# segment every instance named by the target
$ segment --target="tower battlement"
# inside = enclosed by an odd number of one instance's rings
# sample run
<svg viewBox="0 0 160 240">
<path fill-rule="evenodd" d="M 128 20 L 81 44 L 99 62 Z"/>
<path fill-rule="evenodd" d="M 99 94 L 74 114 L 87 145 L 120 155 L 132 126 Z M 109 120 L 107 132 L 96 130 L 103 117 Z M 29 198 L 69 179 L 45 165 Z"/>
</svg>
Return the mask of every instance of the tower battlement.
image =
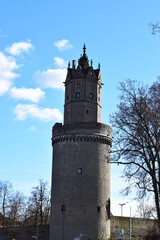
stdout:
<svg viewBox="0 0 160 240">
<path fill-rule="evenodd" d="M 52 137 L 56 136 L 57 135 L 64 134 L 68 132 L 77 132 L 77 128 L 80 132 L 84 132 L 93 133 L 93 132 L 108 136 L 111 140 L 112 136 L 112 128 L 108 125 L 102 123 L 98 123 L 92 122 L 94 123 L 88 122 L 90 123 L 84 122 L 86 123 L 77 122 L 77 123 L 70 125 L 62 125 L 62 123 L 56 123 L 53 128 L 52 133 Z"/>
</svg>

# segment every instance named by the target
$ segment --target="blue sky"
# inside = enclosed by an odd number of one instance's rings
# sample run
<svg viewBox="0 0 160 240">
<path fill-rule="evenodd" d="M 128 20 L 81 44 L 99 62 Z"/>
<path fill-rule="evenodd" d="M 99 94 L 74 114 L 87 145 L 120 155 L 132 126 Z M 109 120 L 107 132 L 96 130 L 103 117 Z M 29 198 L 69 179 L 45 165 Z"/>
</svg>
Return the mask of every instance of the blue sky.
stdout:
<svg viewBox="0 0 160 240">
<path fill-rule="evenodd" d="M 70 0 L 66 1 L 42 0 L 0 0 L 0 7 L 0 181 L 9 180 L 15 188 L 27 194 L 37 184 L 39 179 L 42 178 L 50 183 L 52 159 L 51 136 L 52 127 L 56 121 L 63 121 L 64 88 L 62 83 L 65 79 L 67 62 L 74 59 L 78 60 L 82 51 L 83 44 L 86 43 L 88 58 L 93 60 L 93 65 L 96 69 L 100 61 L 101 67 L 101 74 L 104 85 L 102 91 L 102 122 L 109 124 L 109 114 L 115 111 L 119 93 L 117 89 L 119 82 L 128 78 L 137 80 L 150 85 L 160 73 L 160 41 L 159 36 L 152 36 L 149 24 L 160 22 L 160 0 L 108 0 L 76 1 Z M 112 166 L 112 187 L 111 191 L 112 201 L 112 213 L 119 215 L 120 211 L 119 203 L 129 201 L 118 194 L 124 183 L 119 178 L 122 170 L 119 166 Z M 129 206 L 124 214 L 129 213 Z"/>
</svg>

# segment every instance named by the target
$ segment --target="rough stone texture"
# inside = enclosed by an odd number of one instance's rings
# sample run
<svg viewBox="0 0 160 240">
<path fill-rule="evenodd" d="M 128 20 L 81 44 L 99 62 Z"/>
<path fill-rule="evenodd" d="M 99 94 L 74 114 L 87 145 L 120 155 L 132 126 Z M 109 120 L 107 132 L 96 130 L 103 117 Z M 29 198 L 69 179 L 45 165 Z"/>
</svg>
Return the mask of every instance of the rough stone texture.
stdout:
<svg viewBox="0 0 160 240">
<path fill-rule="evenodd" d="M 1 226 L 0 231 L 0 240 L 14 240 L 12 239 L 19 240 L 33 240 L 37 238 L 34 238 L 38 236 L 37 240 L 49 240 L 49 225 L 44 225 L 42 226 L 28 226 L 18 227 L 2 228 Z"/>
<path fill-rule="evenodd" d="M 65 94 L 64 117 L 64 125 L 72 124 L 76 122 L 101 122 L 101 89 L 102 85 L 101 82 L 101 78 L 99 69 L 94 70 L 93 67 L 88 67 L 88 71 L 83 69 L 79 66 L 76 68 L 71 68 L 73 69 L 68 68 L 68 71 L 65 83 Z M 79 98 L 75 97 L 78 92 L 79 94 Z M 92 94 L 92 99 L 91 97 Z"/>
<path fill-rule="evenodd" d="M 98 134 L 102 136 L 104 135 L 106 139 L 107 138 L 110 139 L 110 143 L 111 143 L 112 135 L 112 131 L 111 127 L 107 125 L 102 123 L 92 122 L 87 123 L 83 122 L 84 123 L 79 122 L 71 125 L 63 125 L 60 123 L 56 123 L 53 128 L 52 134 L 52 138 L 53 136 L 55 138 L 56 136 L 65 135 L 65 134 L 69 135 L 69 133 L 73 134 L 80 133 L 85 134 L 85 133 L 89 134 L 94 134 L 94 133 L 98 135 Z"/>
<path fill-rule="evenodd" d="M 56 128 L 52 131 L 55 135 L 52 139 L 54 148 L 53 155 L 53 163 L 52 180 L 53 184 L 52 191 L 52 202 L 51 223 L 52 229 L 51 233 L 52 239 L 65 239 L 67 240 L 72 239 L 80 233 L 84 234 L 84 240 L 102 238 L 107 239 L 110 234 L 110 228 L 109 217 L 106 209 L 109 208 L 110 200 L 110 171 L 109 154 L 110 146 L 108 141 L 111 143 L 110 136 L 111 132 L 108 126 L 98 124 L 99 128 L 89 129 L 87 133 L 87 128 L 82 129 L 83 124 L 79 124 L 79 128 L 77 127 L 78 123 L 75 128 L 74 126 L 68 128 L 63 126 L 57 125 L 60 129 L 58 132 Z M 82 174 L 77 173 L 78 168 L 82 168 Z M 61 140 L 57 142 L 54 140 L 60 136 Z M 65 205 L 65 212 L 62 211 L 62 205 Z M 102 141 L 104 138 L 109 140 L 107 141 Z M 62 134 L 65 128 L 65 135 Z M 93 123 L 94 127 L 97 125 Z M 77 131 L 75 133 L 73 129 Z"/>
<path fill-rule="evenodd" d="M 14 239 L 19 240 L 31 240 L 36 239 L 31 236 L 36 236 L 37 234 L 37 226 L 28 226 L 26 227 L 18 227 L 4 228 L 0 228 L 0 239 L 4 240 L 10 240 Z M 132 234 L 134 235 L 134 239 L 139 240 L 143 240 L 145 236 L 149 233 L 155 233 L 159 231 L 158 223 L 156 220 L 148 219 L 132 218 Z M 110 222 L 111 228 L 111 234 L 112 240 L 115 240 L 120 239 L 120 232 L 122 227 L 124 230 L 124 236 L 123 240 L 127 240 L 131 238 L 129 237 L 130 231 L 129 233 L 130 225 L 130 219 L 129 217 L 125 217 L 111 216 Z M 49 240 L 49 225 L 44 225 L 46 226 L 38 226 L 38 239 L 41 240 Z M 61 231 L 61 229 L 58 230 Z M 56 239 L 59 240 L 59 238 Z M 84 239 L 83 237 L 82 240 Z"/>
<path fill-rule="evenodd" d="M 88 58 L 85 53 L 85 45 L 83 55 L 79 60 L 78 68 L 73 60 L 72 69 L 69 65 L 65 85 L 64 125 L 57 123 L 53 128 L 52 136 L 53 156 L 52 181 L 51 213 L 50 232 L 50 240 L 72 240 L 81 233 L 84 234 L 83 240 L 89 240 L 106 239 L 110 237 L 110 151 L 112 135 L 111 128 L 105 124 L 101 124 L 101 83 L 100 68 L 94 70 L 89 64 Z"/>
<path fill-rule="evenodd" d="M 158 223 L 156 220 L 150 219 L 132 218 L 131 221 L 131 228 L 132 236 L 134 236 L 134 239 L 139 240 L 145 239 L 144 238 L 145 236 L 150 233 L 155 233 L 159 231 L 159 228 Z M 111 219 L 111 236 L 113 240 L 116 240 L 120 238 L 120 232 L 123 227 L 124 230 L 124 236 L 123 240 L 127 240 L 130 239 L 130 218 L 128 217 L 124 217 L 112 216 Z"/>
</svg>

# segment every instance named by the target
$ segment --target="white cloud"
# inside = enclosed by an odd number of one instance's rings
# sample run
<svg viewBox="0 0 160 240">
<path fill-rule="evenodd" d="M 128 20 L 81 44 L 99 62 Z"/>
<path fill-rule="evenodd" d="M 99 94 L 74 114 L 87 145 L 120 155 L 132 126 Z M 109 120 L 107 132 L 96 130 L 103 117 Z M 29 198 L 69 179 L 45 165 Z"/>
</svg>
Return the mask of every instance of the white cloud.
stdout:
<svg viewBox="0 0 160 240">
<path fill-rule="evenodd" d="M 57 66 L 61 68 L 67 67 L 67 61 L 64 61 L 64 59 L 59 57 L 54 57 L 54 61 Z"/>
<path fill-rule="evenodd" d="M 32 126 L 28 128 L 27 131 L 30 132 L 36 132 L 37 130 L 38 129 L 34 126 Z"/>
<path fill-rule="evenodd" d="M 0 96 L 7 92 L 11 88 L 13 84 L 13 80 L 21 76 L 17 73 L 15 71 L 21 67 L 21 66 L 17 64 L 14 56 L 18 55 L 19 55 L 23 52 L 29 53 L 30 49 L 33 49 L 33 46 L 31 42 L 30 41 L 26 42 L 22 42 L 21 40 L 21 42 L 17 42 L 6 48 L 5 51 L 13 56 L 8 56 L 2 52 L 0 52 Z"/>
<path fill-rule="evenodd" d="M 35 74 L 35 76 L 37 83 L 41 85 L 42 87 L 47 88 L 59 89 L 64 90 L 64 85 L 63 83 L 65 80 L 67 72 L 67 69 L 49 69 L 45 71 L 37 71 Z"/>
<path fill-rule="evenodd" d="M 70 49 L 74 46 L 70 44 L 69 41 L 70 40 L 64 39 L 61 40 L 57 41 L 54 43 L 54 47 L 55 45 L 57 47 L 59 51 L 62 51 Z"/>
<path fill-rule="evenodd" d="M 63 118 L 63 116 L 61 112 L 57 109 L 43 108 L 39 108 L 37 105 L 33 104 L 18 104 L 15 109 L 16 119 L 19 120 L 26 120 L 28 118 L 34 118 L 42 121 L 49 122 L 47 121 L 61 122 Z"/>
<path fill-rule="evenodd" d="M 13 87 L 12 89 L 11 87 L 10 93 L 11 97 L 17 100 L 23 99 L 21 100 L 27 100 L 31 101 L 35 103 L 39 102 L 40 99 L 44 97 L 45 93 L 44 91 L 43 91 L 39 88 L 34 89 L 32 88 L 23 88 L 25 87 L 19 88 Z"/>
<path fill-rule="evenodd" d="M 30 41 L 26 42 L 22 41 L 20 42 L 16 42 L 12 44 L 13 45 L 7 47 L 5 50 L 5 51 L 14 56 L 22 55 L 21 54 L 22 52 L 26 52 L 28 54 L 31 49 L 33 50 L 34 48 L 31 42 Z"/>
<path fill-rule="evenodd" d="M 15 73 L 14 71 L 18 69 L 21 66 L 17 65 L 17 64 L 14 58 L 7 56 L 5 56 L 1 51 L 0 53 L 0 96 L 4 94 L 4 93 L 8 91 L 13 84 L 13 80 L 18 77 L 19 77 L 19 74 Z"/>
</svg>

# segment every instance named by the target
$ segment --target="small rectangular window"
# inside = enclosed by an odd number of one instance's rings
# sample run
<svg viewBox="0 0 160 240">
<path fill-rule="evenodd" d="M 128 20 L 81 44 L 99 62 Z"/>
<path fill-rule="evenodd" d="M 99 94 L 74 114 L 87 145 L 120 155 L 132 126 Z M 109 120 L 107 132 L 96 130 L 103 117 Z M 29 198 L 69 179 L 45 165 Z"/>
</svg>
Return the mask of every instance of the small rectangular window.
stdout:
<svg viewBox="0 0 160 240">
<path fill-rule="evenodd" d="M 92 99 L 93 99 L 93 93 L 89 93 L 89 98 Z"/>
<path fill-rule="evenodd" d="M 107 218 L 110 219 L 110 199 L 107 200 L 106 208 Z"/>
<path fill-rule="evenodd" d="M 77 174 L 82 174 L 82 168 L 78 168 L 77 170 Z"/>
<path fill-rule="evenodd" d="M 101 208 L 100 206 L 97 206 L 97 212 L 100 212 Z"/>
<path fill-rule="evenodd" d="M 62 204 L 61 209 L 62 212 L 65 212 L 66 211 L 65 204 Z"/>
<path fill-rule="evenodd" d="M 69 95 L 67 95 L 67 102 L 69 99 Z"/>
<path fill-rule="evenodd" d="M 76 97 L 77 99 L 80 98 L 80 92 L 76 92 Z"/>
</svg>

